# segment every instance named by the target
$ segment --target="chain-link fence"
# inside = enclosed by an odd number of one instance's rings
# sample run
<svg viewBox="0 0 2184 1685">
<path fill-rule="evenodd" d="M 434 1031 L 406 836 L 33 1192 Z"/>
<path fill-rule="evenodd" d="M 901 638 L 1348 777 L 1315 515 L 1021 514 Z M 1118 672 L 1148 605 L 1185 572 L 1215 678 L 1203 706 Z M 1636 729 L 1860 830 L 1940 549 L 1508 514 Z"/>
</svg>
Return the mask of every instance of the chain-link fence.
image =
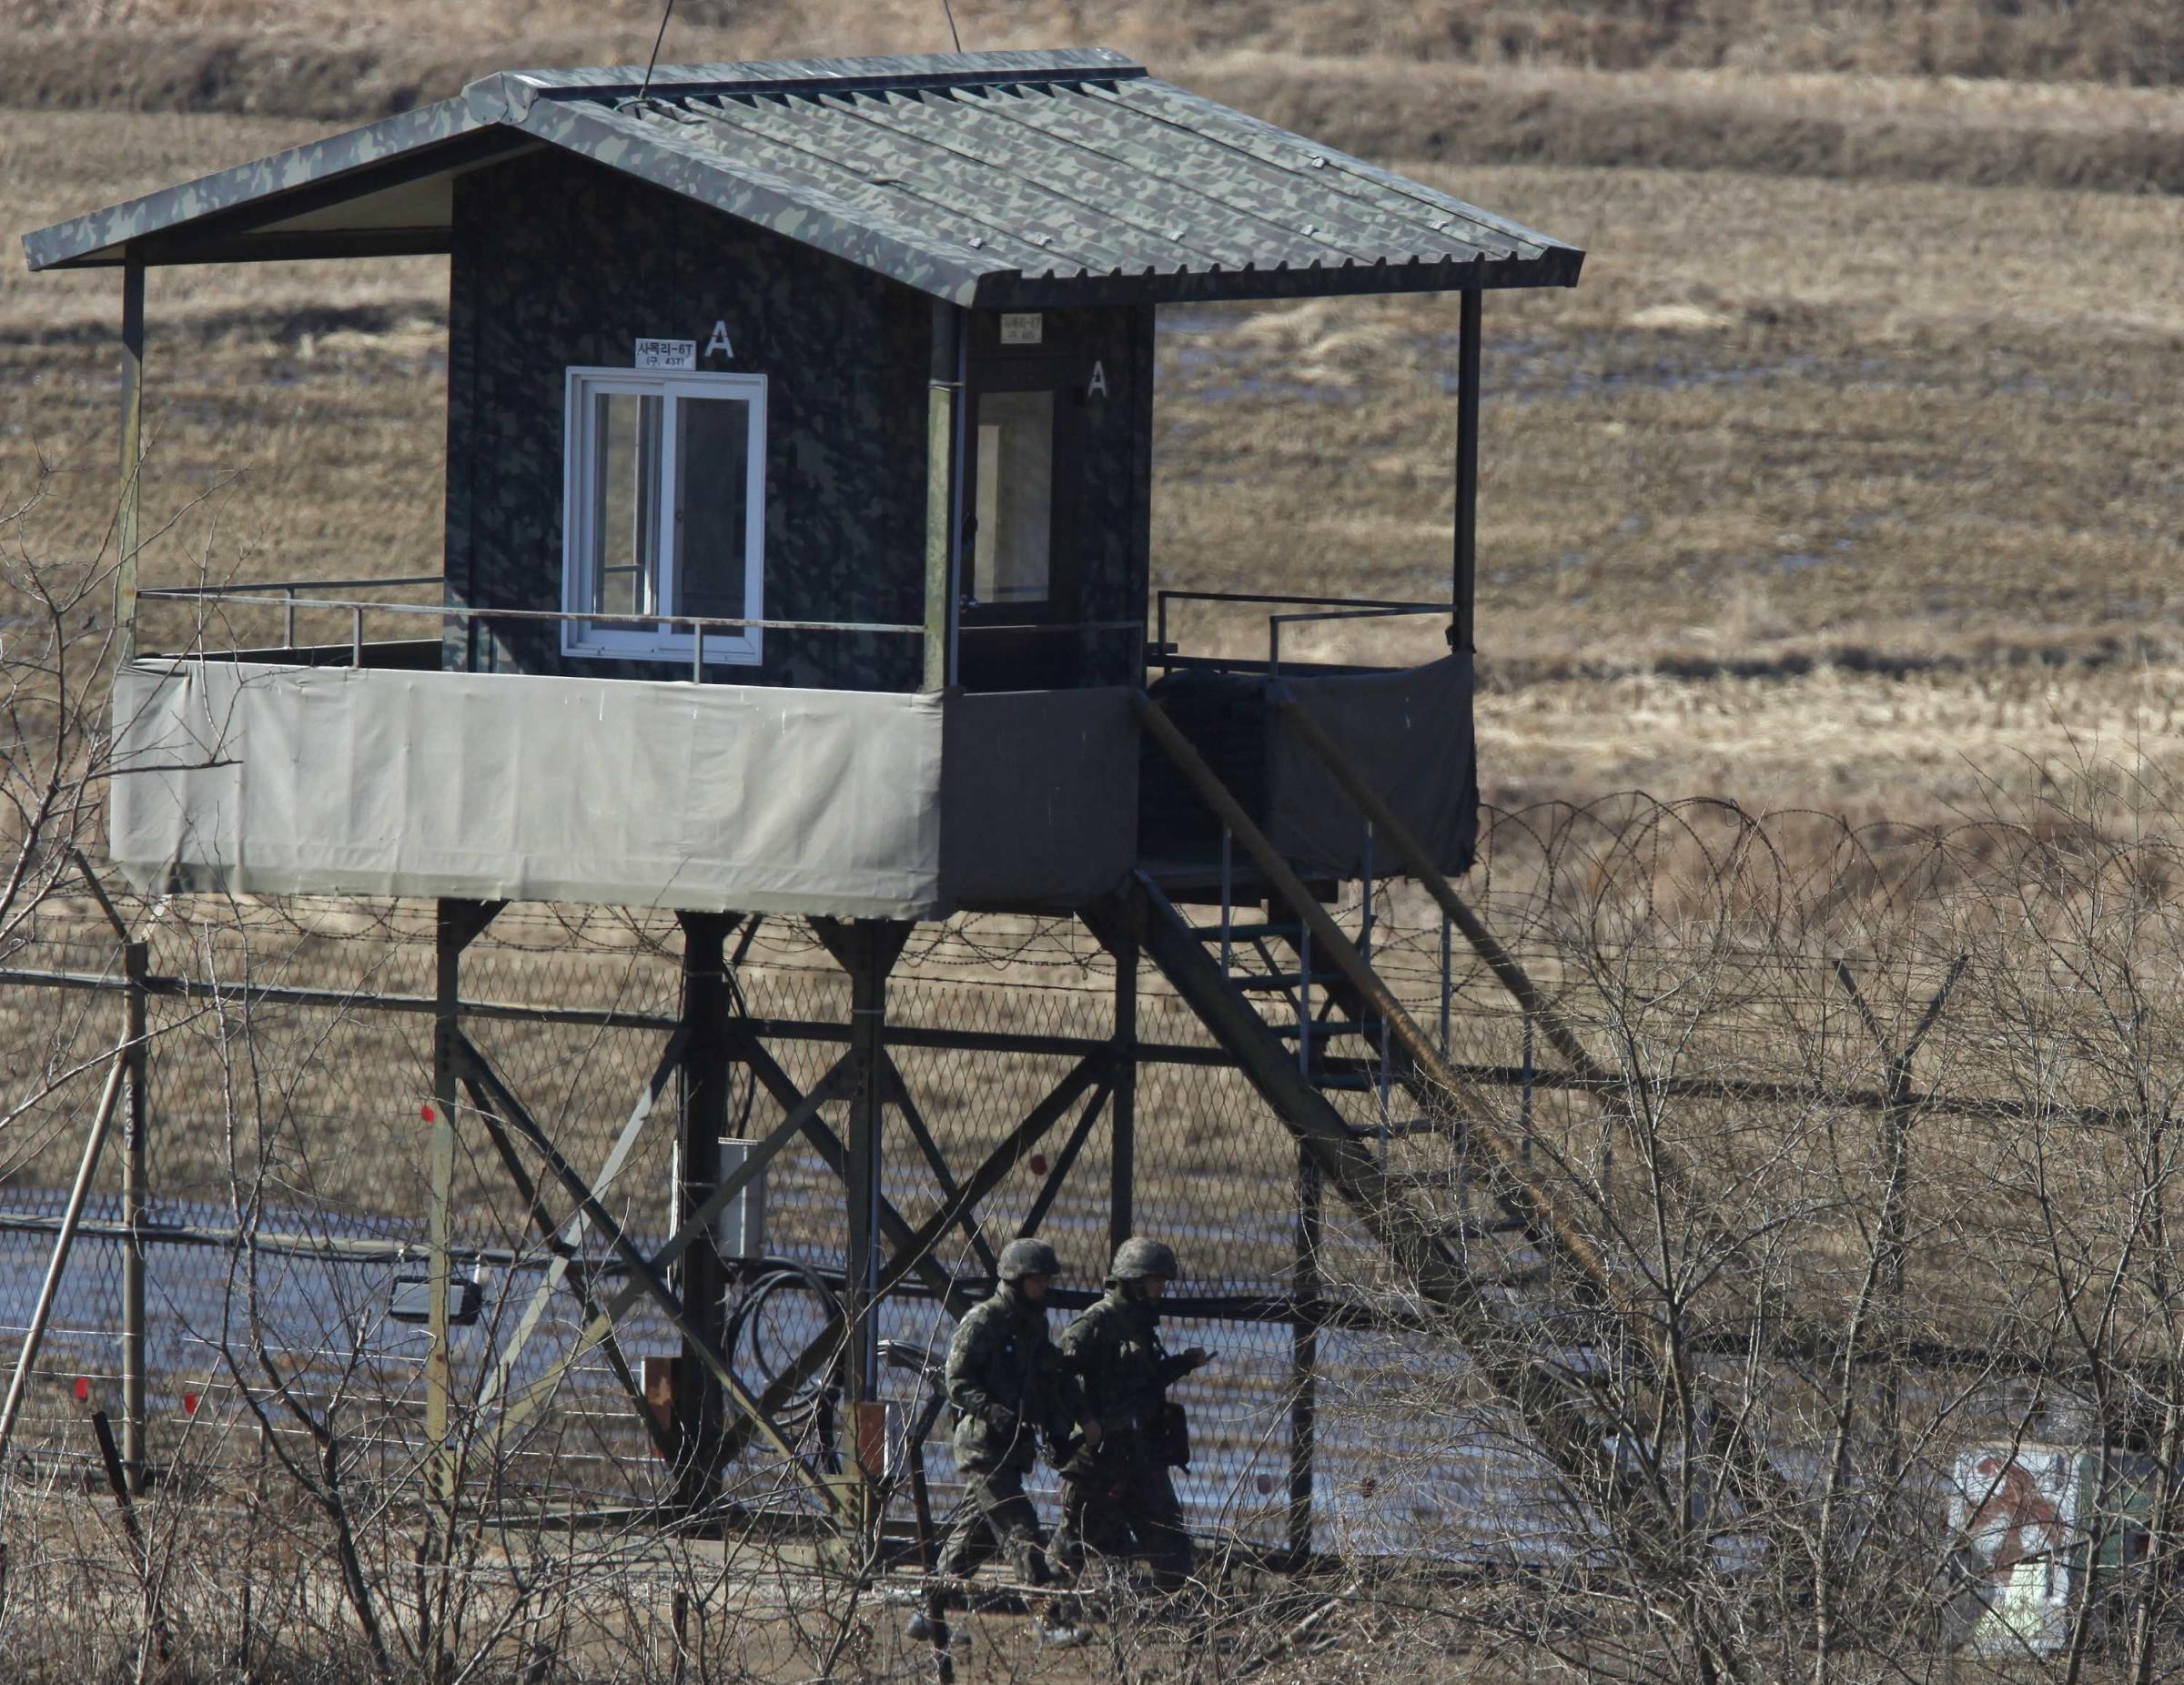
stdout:
<svg viewBox="0 0 2184 1685">
<path fill-rule="evenodd" d="M 1997 1170 L 1967 1199 L 1965 1162 L 2031 1132 L 2075 1129 L 2095 1157 L 2167 1109 L 2173 976 L 2145 966 L 2159 923 L 2102 923 L 2166 853 L 1994 824 L 1946 837 L 1635 803 L 1495 817 L 1471 894 L 1504 951 L 1498 965 L 1410 883 L 1351 889 L 1334 906 L 1415 1024 L 1471 1085 L 1461 1104 L 1582 1195 L 1644 1292 L 1721 1305 L 1706 1328 L 1718 1379 L 1764 1332 L 1783 1465 L 1811 1468 L 1788 1426 L 1828 1358 L 1751 1307 L 1840 1306 L 1881 1257 L 1893 1352 L 1926 1379 L 1972 1372 L 1997 1413 L 2027 1376 L 2048 1403 L 2077 1397 L 2088 1359 L 2044 1337 L 2063 1290 L 2040 1267 L 2033 1193 Z M 1003 1240 L 1034 1228 L 1061 1251 L 1065 1311 L 1093 1290 L 1118 1226 L 1168 1239 L 1184 1257 L 1169 1343 L 1206 1346 L 1217 1360 L 1184 1385 L 1197 1454 L 1178 1482 L 1194 1529 L 1259 1545 L 1538 1559 L 1569 1549 L 1567 1504 L 1469 1354 L 1434 1334 L 1386 1246 L 1304 1168 L 1295 1133 L 1181 994 L 1140 964 L 1127 1107 L 1107 1072 L 997 1165 L 988 1160 L 1118 1028 L 1117 960 L 1076 920 L 970 915 L 914 931 L 886 987 L 887 1048 L 904 1083 L 883 1114 L 880 1202 L 929 1244 L 877 1315 L 897 1435 L 930 1395 L 954 1317 L 934 1277 L 978 1292 Z M 17 1098 L 0 1140 L 0 1352 L 11 1361 L 29 1321 L 134 985 L 148 1019 L 143 1140 L 112 1142 L 96 1174 L 11 1451 L 56 1467 L 90 1455 L 84 1404 L 118 1405 L 127 1364 L 127 1165 L 141 1165 L 146 1458 L 327 1422 L 405 1474 L 424 1469 L 435 1044 L 433 910 L 401 903 L 123 903 L 147 962 L 133 985 L 116 937 L 89 908 L 56 903 L 9 956 L 7 1081 Z M 678 1478 L 637 1400 L 682 1344 L 656 1303 L 633 1304 L 603 1344 L 583 1334 L 592 1307 L 628 1289 L 630 1266 L 529 1151 L 512 1169 L 474 1107 L 459 1110 L 451 1189 L 452 1386 L 470 1473 L 534 1505 L 647 1507 Z M 682 929 L 667 916 L 522 905 L 498 914 L 460 958 L 461 1030 L 626 1236 L 649 1254 L 673 1232 L 679 1071 L 609 1175 L 608 1158 L 682 1024 Z M 1271 1029 L 1285 1030 L 1354 1136 L 1548 1353 L 1572 1349 L 1552 1267 L 1497 1216 L 1477 1136 L 1402 1069 L 1385 1012 L 1342 1022 L 1334 995 L 1234 905 L 1190 909 Z M 773 1156 L 721 1317 L 732 1362 L 757 1395 L 825 1332 L 849 1256 L 844 1179 L 809 1133 Z M 765 1142 L 848 1045 L 852 984 L 810 923 L 767 918 L 733 933 L 734 1014 L 773 1068 L 732 1059 L 725 1134 Z M 2137 954 L 2131 1074 L 2089 1054 L 2083 978 Z M 848 1454 L 828 1369 L 775 1400 L 806 1467 L 823 1471 Z M 753 1440 L 726 1468 L 728 1496 L 761 1508 L 805 1502 L 788 1459 Z M 852 1134 L 847 1098 L 816 1108 L 837 1142 Z M 923 1450 L 944 1498 L 952 1475 L 939 1434 Z M 1705 1200 L 1671 1208 L 1671 1162 Z M 1710 1225 L 1744 1238 L 1703 1256 Z M 1976 1280 L 1951 1248 L 1985 1247 Z"/>
</svg>

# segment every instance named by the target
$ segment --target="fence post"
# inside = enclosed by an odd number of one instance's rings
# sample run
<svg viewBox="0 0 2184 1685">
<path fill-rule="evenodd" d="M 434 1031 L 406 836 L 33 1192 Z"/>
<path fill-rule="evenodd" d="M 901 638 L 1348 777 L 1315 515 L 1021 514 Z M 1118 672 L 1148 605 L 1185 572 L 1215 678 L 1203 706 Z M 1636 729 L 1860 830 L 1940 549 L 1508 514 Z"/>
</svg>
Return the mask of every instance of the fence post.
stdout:
<svg viewBox="0 0 2184 1685">
<path fill-rule="evenodd" d="M 1834 971 L 1885 1059 L 1888 1088 L 1883 1107 L 1886 1165 L 1883 1201 L 1877 1226 L 1877 1288 L 1892 1327 L 1901 1316 L 1908 1240 L 1909 1159 L 1910 1132 L 1918 1107 L 1914 1081 L 1914 1060 L 1968 964 L 1969 953 L 1958 954 L 1899 1049 L 1892 1041 L 1855 978 L 1845 956 L 1835 959 Z M 1886 1440 L 1885 1474 L 1891 1491 L 1902 1470 L 1898 1363 L 1892 1354 L 1886 1361 L 1881 1379 L 1880 1419 Z"/>
<path fill-rule="evenodd" d="M 1314 1469 L 1319 1279 L 1317 1256 L 1321 1236 L 1322 1192 L 1319 1170 L 1309 1152 L 1299 1145 L 1297 1174 L 1298 1216 L 1292 1287 L 1292 1347 L 1288 1524 L 1288 1550 L 1293 1564 L 1300 1566 L 1311 1556 L 1313 1539 Z"/>
<path fill-rule="evenodd" d="M 122 1180 L 123 1221 L 127 1232 L 122 1264 L 123 1463 L 131 1492 L 141 1496 L 148 1488 L 146 1268 L 146 1227 L 148 1222 L 147 1140 L 148 1111 L 148 1043 L 147 943 L 131 940 L 123 945 L 125 991 L 123 1130 L 125 1148 Z"/>
<path fill-rule="evenodd" d="M 1110 1103 L 1110 1190 L 1109 1238 L 1110 1253 L 1134 1232 L 1135 1134 L 1135 1104 L 1138 1078 L 1138 1001 L 1139 953 L 1136 915 L 1125 921 L 1128 934 L 1112 953 L 1116 967 L 1114 1010 L 1115 1076 Z"/>
</svg>

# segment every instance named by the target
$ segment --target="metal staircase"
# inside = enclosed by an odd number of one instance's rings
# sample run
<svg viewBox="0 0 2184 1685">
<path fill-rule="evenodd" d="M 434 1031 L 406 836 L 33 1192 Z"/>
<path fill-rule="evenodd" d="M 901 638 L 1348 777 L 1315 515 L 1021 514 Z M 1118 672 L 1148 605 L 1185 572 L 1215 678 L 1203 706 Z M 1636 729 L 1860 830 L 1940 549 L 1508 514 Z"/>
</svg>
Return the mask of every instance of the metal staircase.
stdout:
<svg viewBox="0 0 2184 1685">
<path fill-rule="evenodd" d="M 1110 949 L 1127 943 L 1151 960 L 1297 1139 L 1317 1183 L 1340 1198 L 1414 1289 L 1429 1321 L 1465 1349 L 1474 1373 L 1514 1410 L 1568 1490 L 1634 1549 L 1686 1554 L 1695 1543 L 1671 1492 L 1627 1455 L 1634 1432 L 1692 1412 L 1744 1512 L 1796 1498 L 1739 1417 L 1669 1373 L 1650 1306 L 1628 1289 L 1603 1250 L 1599 1225 L 1552 1165 L 1534 1162 L 1529 1116 L 1513 1131 L 1482 1103 L 1449 1059 L 1446 1033 L 1431 1038 L 1373 965 L 1370 894 L 1353 933 L 1344 928 L 1158 705 L 1140 694 L 1137 712 L 1148 738 L 1175 762 L 1223 829 L 1218 917 L 1196 923 L 1142 870 L 1127 895 L 1086 916 Z M 1309 746 L 1393 849 L 1396 863 L 1427 886 L 1481 958 L 1532 1014 L 1538 993 L 1314 721 L 1285 702 Z M 1542 1010 L 1542 1028 L 1576 1074 L 1606 1083 L 1568 1026 Z M 1252 903 L 1239 906 L 1236 847 L 1249 858 Z M 1419 1168 L 1419 1154 L 1393 1150 L 1416 1139 L 1441 1149 L 1440 1163 Z"/>
<path fill-rule="evenodd" d="M 1142 881 L 1149 919 L 1166 925 L 1165 940 L 1151 943 L 1156 958 L 1190 940 L 1212 959 L 1220 982 L 1249 1005 L 1264 1028 L 1260 1062 L 1288 1061 L 1357 1148 L 1368 1154 L 1389 1190 L 1415 1204 L 1421 1222 L 1478 1288 L 1491 1293 L 1504 1317 L 1534 1324 L 1549 1317 L 1553 1251 L 1517 1199 L 1495 1192 L 1461 1129 L 1394 1044 L 1390 1018 L 1360 998 L 1342 970 L 1315 960 L 1311 926 L 1223 894 L 1215 918 L 1192 920 L 1153 883 Z M 1373 932 L 1370 895 L 1357 916 L 1356 951 L 1370 964 Z M 1236 1014 L 1233 1033 L 1249 1034 L 1250 1025 Z M 1419 1157 L 1435 1161 L 1430 1168 L 1410 1165 Z M 1200 975 L 1193 985 L 1202 991 L 1210 981 Z"/>
<path fill-rule="evenodd" d="M 1389 1018 L 1360 997 L 1343 971 L 1315 959 L 1311 926 L 1299 917 L 1283 918 L 1273 903 L 1238 903 L 1232 832 L 1223 827 L 1218 917 L 1211 922 L 1188 921 L 1171 902 L 1165 908 L 1218 957 L 1220 973 L 1231 986 L 1256 1001 L 1270 1034 L 1294 1050 L 1299 1074 L 1345 1116 L 1353 1137 L 1370 1146 L 1392 1187 L 1419 1196 L 1442 1216 L 1441 1235 L 1473 1277 L 1511 1296 L 1506 1309 L 1514 1316 L 1542 1318 L 1547 1311 L 1539 1291 L 1552 1282 L 1552 1259 L 1516 1200 L 1491 1197 L 1460 1141 L 1451 1162 L 1431 1168 L 1395 1169 L 1390 1165 L 1397 1142 L 1447 1141 L 1450 1120 L 1430 1115 L 1430 1092 L 1412 1062 L 1397 1056 Z M 1366 822 L 1365 887 L 1357 909 L 1354 944 L 1360 961 L 1372 965 L 1376 931 L 1371 825 Z M 1440 969 L 1439 1052 L 1448 1059 L 1454 967 L 1445 922 Z M 1346 1107 L 1335 1095 L 1359 1096 Z"/>
</svg>

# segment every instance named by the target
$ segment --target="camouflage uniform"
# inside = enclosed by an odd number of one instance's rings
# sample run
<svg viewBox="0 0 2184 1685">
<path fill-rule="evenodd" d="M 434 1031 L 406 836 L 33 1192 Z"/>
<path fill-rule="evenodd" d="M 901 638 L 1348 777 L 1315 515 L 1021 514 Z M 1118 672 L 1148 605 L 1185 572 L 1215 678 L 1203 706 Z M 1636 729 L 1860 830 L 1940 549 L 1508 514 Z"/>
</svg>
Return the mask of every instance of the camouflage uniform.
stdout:
<svg viewBox="0 0 2184 1685">
<path fill-rule="evenodd" d="M 966 1505 L 940 1558 L 939 1569 L 945 1576 L 967 1576 L 1000 1549 L 1026 1584 L 1048 1583 L 1044 1535 L 1023 1480 L 1036 1460 L 1036 1433 L 1045 1432 L 1051 1445 L 1066 1439 L 1079 1413 L 1082 1396 L 1049 1338 L 1045 1308 L 1025 1298 L 1014 1283 L 1006 1282 L 964 1317 L 951 1344 L 945 1372 L 947 1397 L 956 1414 L 953 1440 L 956 1458 L 966 1479 Z"/>
<path fill-rule="evenodd" d="M 1167 1387 L 1196 1367 L 1190 1356 L 1167 1354 L 1158 1335 L 1157 1306 L 1111 1276 L 1103 1297 L 1085 1311 L 1060 1337 L 1059 1349 L 1083 1387 L 1087 1410 L 1101 1423 L 1103 1437 L 1097 1448 L 1077 1450 L 1065 1467 L 1063 1521 L 1055 1542 L 1056 1562 L 1071 1575 L 1082 1569 L 1087 1550 L 1103 1555 L 1127 1554 L 1134 1547 L 1148 1558 L 1160 1584 L 1170 1589 L 1189 1578 L 1195 1555 L 1170 1479 L 1161 1427 Z"/>
</svg>

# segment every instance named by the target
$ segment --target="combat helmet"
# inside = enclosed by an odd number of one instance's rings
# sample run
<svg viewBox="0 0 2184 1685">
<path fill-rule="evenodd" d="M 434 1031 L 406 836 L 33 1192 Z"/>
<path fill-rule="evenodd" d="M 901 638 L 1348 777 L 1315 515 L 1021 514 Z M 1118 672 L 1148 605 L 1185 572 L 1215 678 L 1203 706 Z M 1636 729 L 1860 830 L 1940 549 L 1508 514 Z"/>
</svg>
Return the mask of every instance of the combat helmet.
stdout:
<svg viewBox="0 0 2184 1685">
<path fill-rule="evenodd" d="M 1109 1272 L 1111 1278 L 1124 1281 L 1138 1280 L 1155 1275 L 1172 1280 L 1181 1274 L 1175 1252 L 1166 1243 L 1141 1237 L 1130 1237 L 1117 1248 Z"/>
<path fill-rule="evenodd" d="M 1018 1238 L 1008 1243 L 1000 1253 L 997 1265 L 997 1277 L 1004 1282 L 1014 1282 L 1034 1276 L 1056 1276 L 1061 1273 L 1060 1261 L 1053 1247 L 1046 1242 L 1028 1238 Z"/>
</svg>

